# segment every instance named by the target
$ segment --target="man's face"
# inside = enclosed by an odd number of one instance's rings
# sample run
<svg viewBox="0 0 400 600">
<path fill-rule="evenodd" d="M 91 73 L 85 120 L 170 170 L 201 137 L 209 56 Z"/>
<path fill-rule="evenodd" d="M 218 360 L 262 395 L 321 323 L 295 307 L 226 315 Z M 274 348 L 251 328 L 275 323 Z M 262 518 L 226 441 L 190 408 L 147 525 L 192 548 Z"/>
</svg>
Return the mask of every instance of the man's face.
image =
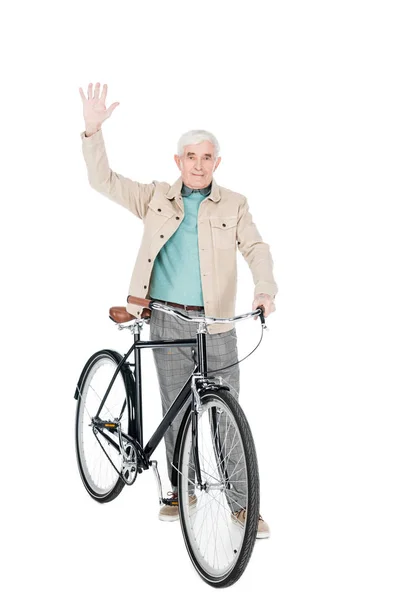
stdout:
<svg viewBox="0 0 400 600">
<path fill-rule="evenodd" d="M 182 180 L 185 185 L 193 189 L 200 189 L 206 187 L 211 183 L 214 171 L 218 166 L 221 160 L 221 156 L 216 161 L 214 153 L 214 147 L 212 143 L 208 141 L 204 141 L 197 144 L 184 146 L 184 154 L 180 157 L 176 154 L 174 157 L 176 163 L 181 172 Z"/>
</svg>

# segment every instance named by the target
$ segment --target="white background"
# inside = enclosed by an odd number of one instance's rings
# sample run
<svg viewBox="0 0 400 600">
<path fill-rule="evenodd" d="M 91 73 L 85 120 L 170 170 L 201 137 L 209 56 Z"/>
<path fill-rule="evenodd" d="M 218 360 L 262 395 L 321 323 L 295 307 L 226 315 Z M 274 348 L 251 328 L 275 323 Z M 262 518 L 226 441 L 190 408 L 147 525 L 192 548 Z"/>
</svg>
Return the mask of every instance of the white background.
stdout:
<svg viewBox="0 0 400 600">
<path fill-rule="evenodd" d="M 4 12 L 1 26 L 2 78 L 2 395 L 2 544 L 4 549 L 2 589 L 6 598 L 116 598 L 119 591 L 129 597 L 197 597 L 204 593 L 242 599 L 246 594 L 265 595 L 270 599 L 399 598 L 399 322 L 398 243 L 399 163 L 399 21 L 395 2 L 317 1 L 244 2 L 207 0 L 200 2 L 87 2 L 77 5 L 35 1 L 15 4 Z M 152 472 L 146 472 L 111 504 L 101 506 L 90 499 L 79 478 L 74 451 L 75 384 L 85 361 L 95 351 L 106 346 L 125 353 L 132 341 L 130 333 L 118 331 L 108 317 L 109 306 L 124 305 L 142 231 L 142 221 L 90 188 L 81 149 L 82 106 L 78 88 L 98 81 L 109 84 L 108 103 L 121 102 L 103 128 L 110 165 L 116 171 L 141 182 L 174 181 L 180 176 L 173 159 L 179 135 L 190 128 L 210 129 L 220 141 L 222 160 L 215 177 L 219 184 L 246 195 L 259 232 L 270 245 L 279 292 L 261 346 L 241 366 L 241 401 L 254 432 L 261 474 L 261 512 L 271 528 L 271 539 L 257 541 L 249 566 L 240 581 L 228 590 L 216 591 L 202 582 L 189 562 L 178 523 L 159 522 L 156 484 Z M 151 353 L 144 358 L 144 411 L 146 440 L 162 415 Z M 239 282 L 236 313 L 251 311 L 253 284 L 249 268 L 238 252 Z M 260 322 L 248 321 L 237 326 L 240 356 L 245 356 L 259 341 Z M 163 444 L 155 453 L 168 491 Z"/>
</svg>

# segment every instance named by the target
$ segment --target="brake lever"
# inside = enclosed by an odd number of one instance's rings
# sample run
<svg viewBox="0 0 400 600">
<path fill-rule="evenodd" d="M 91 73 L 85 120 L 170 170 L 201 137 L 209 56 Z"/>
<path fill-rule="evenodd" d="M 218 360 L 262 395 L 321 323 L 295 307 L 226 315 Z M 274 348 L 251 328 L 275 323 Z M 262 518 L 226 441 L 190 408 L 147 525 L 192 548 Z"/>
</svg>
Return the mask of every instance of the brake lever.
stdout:
<svg viewBox="0 0 400 600">
<path fill-rule="evenodd" d="M 263 328 L 267 330 L 268 330 L 267 326 L 265 322 L 265 318 L 263 312 L 263 306 L 258 306 L 260 307 L 256 307 L 260 310 L 260 318 L 262 325 Z"/>
</svg>

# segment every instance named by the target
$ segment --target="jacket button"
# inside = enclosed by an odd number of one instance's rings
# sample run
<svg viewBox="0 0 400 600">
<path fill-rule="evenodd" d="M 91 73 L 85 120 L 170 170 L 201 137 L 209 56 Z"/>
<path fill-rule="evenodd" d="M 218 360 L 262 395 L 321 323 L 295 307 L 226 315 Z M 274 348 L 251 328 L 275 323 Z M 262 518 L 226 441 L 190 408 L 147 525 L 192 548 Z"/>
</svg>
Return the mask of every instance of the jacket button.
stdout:
<svg viewBox="0 0 400 600">
<path fill-rule="evenodd" d="M 181 218 L 178 216 L 176 216 L 176 220 L 179 220 Z"/>
<path fill-rule="evenodd" d="M 161 212 L 161 210 L 162 209 L 158 208 L 158 212 Z"/>
<path fill-rule="evenodd" d="M 227 224 L 223 223 L 223 227 L 226 227 L 226 225 Z"/>
<path fill-rule="evenodd" d="M 147 285 L 144 285 L 144 289 L 148 288 L 147 287 Z"/>
<path fill-rule="evenodd" d="M 238 245 L 240 245 L 240 241 L 238 241 Z"/>
<path fill-rule="evenodd" d="M 151 262 L 151 259 L 149 257 L 148 262 Z"/>
<path fill-rule="evenodd" d="M 159 236 L 162 238 L 165 236 L 162 234 Z"/>
</svg>

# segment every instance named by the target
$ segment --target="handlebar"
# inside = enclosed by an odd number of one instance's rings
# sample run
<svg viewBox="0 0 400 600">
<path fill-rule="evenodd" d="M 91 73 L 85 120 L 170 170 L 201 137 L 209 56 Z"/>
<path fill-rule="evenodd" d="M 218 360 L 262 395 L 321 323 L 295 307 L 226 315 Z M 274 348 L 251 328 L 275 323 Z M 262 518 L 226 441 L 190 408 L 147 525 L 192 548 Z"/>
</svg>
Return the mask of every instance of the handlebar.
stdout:
<svg viewBox="0 0 400 600">
<path fill-rule="evenodd" d="M 257 308 L 256 310 L 229 318 L 220 318 L 208 316 L 203 316 L 193 317 L 185 315 L 178 310 L 166 305 L 160 303 L 154 300 L 150 300 L 148 305 L 149 309 L 155 309 L 167 313 L 172 314 L 182 320 L 189 322 L 206 323 L 206 324 L 217 323 L 229 323 L 244 320 L 259 315 L 263 326 L 265 326 L 265 320 L 262 307 Z"/>
</svg>

